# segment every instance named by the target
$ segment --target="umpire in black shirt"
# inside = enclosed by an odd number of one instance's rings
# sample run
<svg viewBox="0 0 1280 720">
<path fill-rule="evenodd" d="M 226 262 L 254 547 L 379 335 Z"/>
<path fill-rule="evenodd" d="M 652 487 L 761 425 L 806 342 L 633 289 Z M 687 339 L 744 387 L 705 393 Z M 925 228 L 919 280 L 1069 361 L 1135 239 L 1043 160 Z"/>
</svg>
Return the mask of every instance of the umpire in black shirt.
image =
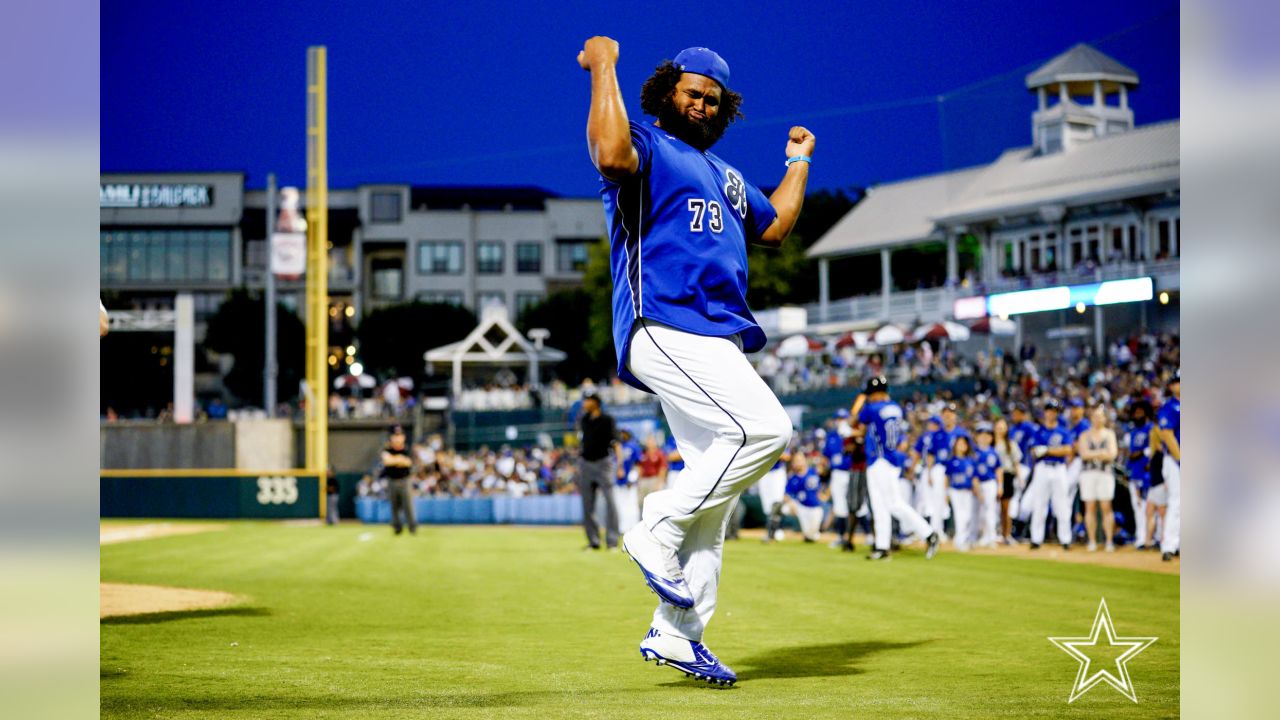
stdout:
<svg viewBox="0 0 1280 720">
<path fill-rule="evenodd" d="M 381 453 L 382 468 L 382 477 L 387 480 L 387 493 L 391 503 L 392 524 L 395 535 L 402 534 L 403 525 L 407 525 L 411 534 L 416 534 L 417 523 L 410 477 L 413 465 L 412 457 L 406 445 L 406 435 L 402 428 L 397 426 L 392 429 L 389 441 Z"/>
<path fill-rule="evenodd" d="M 597 491 L 603 496 L 606 504 L 606 545 L 612 550 L 618 545 L 618 522 L 613 490 L 616 472 L 618 448 L 614 418 L 602 412 L 599 398 L 591 393 L 584 395 L 579 426 L 581 437 L 581 453 L 578 484 L 583 506 L 583 523 L 590 549 L 600 548 L 599 532 L 594 515 Z"/>
</svg>

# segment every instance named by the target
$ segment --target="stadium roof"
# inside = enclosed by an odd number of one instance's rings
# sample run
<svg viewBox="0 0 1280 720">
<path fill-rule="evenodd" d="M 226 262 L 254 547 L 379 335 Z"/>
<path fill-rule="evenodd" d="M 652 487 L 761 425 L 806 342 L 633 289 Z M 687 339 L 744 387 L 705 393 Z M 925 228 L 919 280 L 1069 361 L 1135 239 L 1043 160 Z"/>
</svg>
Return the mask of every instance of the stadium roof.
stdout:
<svg viewBox="0 0 1280 720">
<path fill-rule="evenodd" d="M 944 236 L 942 226 L 991 221 L 1007 216 L 1037 212 L 1043 205 L 1060 204 L 1068 207 L 1133 198 L 1179 188 L 1180 171 L 1179 120 L 1173 120 L 1079 143 L 1068 151 L 1039 156 L 1029 147 L 1006 150 L 993 164 L 877 186 L 808 250 L 809 257 L 838 256 L 909 245 Z"/>
<path fill-rule="evenodd" d="M 1137 85 L 1139 80 L 1136 72 L 1107 55 L 1086 44 L 1081 43 L 1060 54 L 1026 77 L 1026 86 L 1031 89 L 1060 82 L 1071 82 L 1100 80 Z"/>
<path fill-rule="evenodd" d="M 866 196 L 811 247 L 807 254 L 812 257 L 848 254 L 913 243 L 940 235 L 932 217 L 942 211 L 953 197 L 958 196 L 986 167 L 979 167 L 928 176 L 868 188 Z"/>
<path fill-rule="evenodd" d="M 1045 204 L 1079 205 L 1120 200 L 1176 189 L 1180 179 L 1180 141 L 1179 120 L 1172 120 L 1082 142 L 1067 151 L 1038 156 L 1031 147 L 1008 150 L 942 211 L 934 214 L 934 220 L 948 224 L 987 220 L 999 216 L 1033 212 Z"/>
</svg>

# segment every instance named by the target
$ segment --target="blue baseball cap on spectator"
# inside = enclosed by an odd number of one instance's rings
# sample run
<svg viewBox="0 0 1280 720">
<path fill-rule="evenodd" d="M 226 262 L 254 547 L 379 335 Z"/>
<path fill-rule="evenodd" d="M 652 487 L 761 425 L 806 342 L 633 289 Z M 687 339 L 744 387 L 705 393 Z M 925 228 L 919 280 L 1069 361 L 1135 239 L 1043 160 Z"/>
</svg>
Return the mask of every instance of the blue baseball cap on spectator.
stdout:
<svg viewBox="0 0 1280 720">
<path fill-rule="evenodd" d="M 681 51 L 672 62 L 682 71 L 701 75 L 711 78 L 721 85 L 721 87 L 727 89 L 730 73 L 729 66 L 716 52 L 704 47 L 692 47 Z"/>
<path fill-rule="evenodd" d="M 848 409 L 844 408 L 838 408 L 834 413 L 833 417 L 841 419 L 845 419 L 850 417 L 850 413 Z"/>
<path fill-rule="evenodd" d="M 1084 403 L 1082 399 L 1077 397 L 1073 397 L 1068 400 L 1068 407 L 1084 407 Z"/>
<path fill-rule="evenodd" d="M 928 418 L 927 422 L 941 426 L 943 424 L 941 419 L 938 415 L 933 415 Z"/>
</svg>

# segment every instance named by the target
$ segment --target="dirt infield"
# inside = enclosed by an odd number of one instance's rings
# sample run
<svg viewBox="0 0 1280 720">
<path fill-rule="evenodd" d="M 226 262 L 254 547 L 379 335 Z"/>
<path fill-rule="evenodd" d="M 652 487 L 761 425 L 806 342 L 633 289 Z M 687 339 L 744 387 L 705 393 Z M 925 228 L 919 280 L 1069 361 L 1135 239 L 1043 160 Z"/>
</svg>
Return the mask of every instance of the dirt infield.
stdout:
<svg viewBox="0 0 1280 720">
<path fill-rule="evenodd" d="M 1169 562 L 1163 562 L 1160 552 L 1141 552 L 1128 548 L 1120 548 L 1111 554 L 1100 550 L 1090 554 L 1084 546 L 1073 546 L 1071 550 L 1065 552 L 1057 545 L 1045 545 L 1034 551 L 1024 544 L 1010 546 L 999 546 L 992 548 L 974 548 L 967 552 L 972 554 L 1004 556 L 1032 560 L 1044 560 L 1139 570 L 1176 575 L 1180 573 L 1180 558 L 1175 558 Z M 740 532 L 743 538 L 757 541 L 763 538 L 763 530 L 751 529 Z M 787 533 L 786 542 L 800 542 L 800 535 L 793 531 Z M 948 544 L 943 544 L 939 550 L 943 553 L 957 552 Z M 867 545 L 859 543 L 858 552 L 865 554 L 869 549 Z M 824 546 L 833 536 L 824 533 L 822 541 Z M 917 544 L 916 548 L 923 548 L 923 544 Z"/>
<path fill-rule="evenodd" d="M 100 618 L 219 608 L 239 602 L 242 599 L 230 593 L 159 586 L 112 583 L 100 583 Z"/>
<path fill-rule="evenodd" d="M 100 523 L 100 545 L 151 539 L 161 537 L 218 531 L 226 529 L 227 523 L 180 523 L 160 522 L 139 524 L 104 521 Z"/>
</svg>

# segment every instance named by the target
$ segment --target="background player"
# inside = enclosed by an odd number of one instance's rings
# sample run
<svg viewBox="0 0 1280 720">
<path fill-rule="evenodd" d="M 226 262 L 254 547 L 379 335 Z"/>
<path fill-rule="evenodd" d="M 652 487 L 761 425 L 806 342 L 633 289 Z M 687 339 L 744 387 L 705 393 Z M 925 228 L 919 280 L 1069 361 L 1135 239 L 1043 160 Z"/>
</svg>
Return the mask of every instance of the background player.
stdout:
<svg viewBox="0 0 1280 720">
<path fill-rule="evenodd" d="M 1161 542 L 1162 560 L 1169 561 L 1180 552 L 1180 371 L 1176 371 L 1168 384 L 1169 397 L 1165 400 L 1157 414 L 1158 433 L 1153 437 L 1153 445 L 1158 444 L 1164 453 L 1162 472 L 1167 494 L 1167 507 L 1165 511 Z"/>
<path fill-rule="evenodd" d="M 817 469 L 810 466 L 804 453 L 795 453 L 790 462 L 790 474 L 787 479 L 785 496 L 782 502 L 783 513 L 796 517 L 799 523 L 804 542 L 812 543 L 818 540 L 824 513 L 820 492 L 821 481 Z"/>
<path fill-rule="evenodd" d="M 1150 489 L 1151 477 L 1149 470 L 1151 447 L 1150 439 L 1153 430 L 1151 405 L 1147 400 L 1139 399 L 1134 401 L 1130 409 L 1131 423 L 1125 443 L 1127 450 L 1127 466 L 1129 482 L 1129 490 L 1135 528 L 1136 549 L 1140 550 L 1145 549 L 1148 541 L 1148 515 L 1147 500 Z"/>
<path fill-rule="evenodd" d="M 874 547 L 869 559 L 887 559 L 891 542 L 892 520 L 898 520 L 904 531 L 925 538 L 927 543 L 926 558 L 931 559 L 936 552 L 940 535 L 899 495 L 899 479 L 907 445 L 906 439 L 908 428 L 902 408 L 890 399 L 887 380 L 881 375 L 868 380 L 865 391 L 855 399 L 851 414 L 865 429 L 865 446 L 868 465 L 866 470 L 869 503 L 871 507 L 874 538 Z"/>
<path fill-rule="evenodd" d="M 969 550 L 973 522 L 979 502 L 979 490 L 976 472 L 976 466 L 968 435 L 956 434 L 945 468 L 948 485 L 948 494 L 951 504 L 954 523 L 954 546 L 957 551 L 965 552 Z"/>
<path fill-rule="evenodd" d="M 1032 479 L 1025 494 L 1031 504 L 1031 549 L 1037 549 L 1044 542 L 1047 518 L 1051 504 L 1054 512 L 1058 540 L 1064 550 L 1069 550 L 1071 539 L 1071 506 L 1068 494 L 1070 488 L 1065 466 L 1073 456 L 1072 437 L 1069 429 L 1059 422 L 1060 405 L 1056 399 L 1050 398 L 1045 401 L 1043 409 L 1043 422 L 1035 433 L 1031 455 L 1035 458 Z"/>
<path fill-rule="evenodd" d="M 849 410 L 840 407 L 835 413 L 825 436 L 823 450 L 823 454 L 828 460 L 830 467 L 830 489 L 832 508 L 832 529 L 838 537 L 832 543 L 832 547 L 839 547 L 844 544 L 850 516 L 849 500 L 852 463 L 852 454 L 847 446 L 851 432 L 849 424 Z"/>
<path fill-rule="evenodd" d="M 979 508 L 975 524 L 976 544 L 980 547 L 991 547 L 996 544 L 1000 489 L 999 484 L 1001 465 L 1001 459 L 992 446 L 994 433 L 991 423 L 981 422 L 975 428 L 976 447 L 974 452 L 975 472 L 978 483 Z"/>
<path fill-rule="evenodd" d="M 785 147 L 786 171 L 773 194 L 767 197 L 735 168 L 709 151 L 736 117 L 743 97 L 729 90 L 729 65 L 708 48 L 689 48 L 660 65 L 641 90 L 641 109 L 659 120 L 654 124 L 629 122 L 617 80 L 618 43 L 608 37 L 592 37 L 578 55 L 578 64 L 591 73 L 591 98 L 586 131 L 591 160 L 601 176 L 601 190 L 611 241 L 615 351 L 621 380 L 657 395 L 687 466 L 668 488 L 647 496 L 640 523 L 625 536 L 623 545 L 661 601 L 640 653 L 712 682 L 733 683 L 737 676 L 700 642 L 715 608 L 725 525 L 741 493 L 755 483 L 779 457 L 792 434 L 791 418 L 743 354 L 761 349 L 767 339 L 746 305 L 748 243 L 779 247 L 790 233 L 801 211 L 815 137 L 803 127 L 791 127 Z"/>
</svg>

